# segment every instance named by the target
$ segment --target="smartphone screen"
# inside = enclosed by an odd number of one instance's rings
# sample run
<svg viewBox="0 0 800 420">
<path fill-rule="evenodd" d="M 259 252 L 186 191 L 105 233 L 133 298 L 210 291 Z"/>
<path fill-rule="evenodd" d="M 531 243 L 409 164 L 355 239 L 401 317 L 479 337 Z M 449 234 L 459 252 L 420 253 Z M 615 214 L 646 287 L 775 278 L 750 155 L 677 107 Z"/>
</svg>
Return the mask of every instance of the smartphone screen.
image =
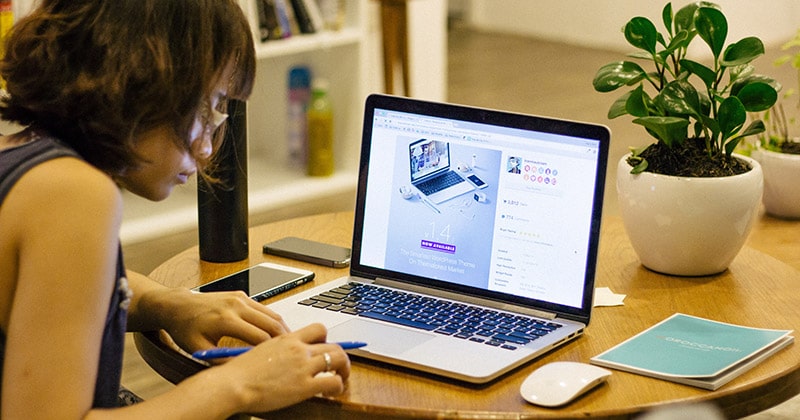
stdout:
<svg viewBox="0 0 800 420">
<path fill-rule="evenodd" d="M 201 292 L 230 291 L 241 290 L 255 300 L 260 301 L 310 281 L 314 278 L 314 272 L 270 263 L 263 263 L 197 287 L 193 290 Z"/>
<path fill-rule="evenodd" d="M 472 174 L 473 175 L 468 176 L 468 178 L 477 188 L 481 189 L 487 186 L 487 184 L 478 177 L 476 175 Z"/>
<path fill-rule="evenodd" d="M 276 241 L 268 243 L 263 246 L 263 252 L 269 254 L 285 257 L 331 267 L 341 268 L 349 265 L 351 252 L 349 248 L 332 245 L 295 237 L 286 237 Z"/>
</svg>

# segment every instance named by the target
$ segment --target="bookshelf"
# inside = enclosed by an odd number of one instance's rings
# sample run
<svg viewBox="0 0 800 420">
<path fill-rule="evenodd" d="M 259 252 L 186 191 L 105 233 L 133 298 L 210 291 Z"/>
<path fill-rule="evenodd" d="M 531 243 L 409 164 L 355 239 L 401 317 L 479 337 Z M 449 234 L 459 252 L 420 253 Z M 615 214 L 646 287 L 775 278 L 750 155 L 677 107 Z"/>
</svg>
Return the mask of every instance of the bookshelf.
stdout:
<svg viewBox="0 0 800 420">
<path fill-rule="evenodd" d="M 257 75 L 253 93 L 248 102 L 248 201 L 250 214 L 282 209 L 311 201 L 340 197 L 344 200 L 352 200 L 355 191 L 363 104 L 363 99 L 372 88 L 370 78 L 365 76 L 368 63 L 366 36 L 369 6 L 366 0 L 349 0 L 341 3 L 344 8 L 343 26 L 340 30 L 294 35 L 285 39 L 260 42 L 256 35 Z M 288 158 L 286 135 L 288 76 L 289 68 L 301 64 L 309 66 L 314 76 L 326 78 L 330 85 L 330 95 L 334 108 L 334 128 L 336 171 L 331 177 L 306 177 L 304 167 L 290 164 Z M 192 183 L 176 188 L 169 198 L 156 204 L 126 192 L 124 196 L 124 211 L 121 237 L 124 244 L 140 242 L 167 234 L 194 229 L 197 224 L 196 183 Z M 254 0 L 239 0 L 255 34 L 258 34 L 257 12 Z"/>
</svg>

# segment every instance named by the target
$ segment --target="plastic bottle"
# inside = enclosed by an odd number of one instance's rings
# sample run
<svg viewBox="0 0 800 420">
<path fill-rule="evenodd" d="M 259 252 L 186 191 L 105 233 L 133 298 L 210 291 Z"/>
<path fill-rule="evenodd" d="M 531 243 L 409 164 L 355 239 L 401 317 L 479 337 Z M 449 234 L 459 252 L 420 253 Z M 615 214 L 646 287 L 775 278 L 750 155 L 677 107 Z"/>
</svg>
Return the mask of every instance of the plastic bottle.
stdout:
<svg viewBox="0 0 800 420">
<path fill-rule="evenodd" d="M 333 133 L 333 112 L 328 93 L 328 82 L 323 79 L 314 79 L 311 90 L 312 94 L 307 114 L 308 144 L 307 174 L 311 176 L 329 176 L 334 172 Z"/>
<path fill-rule="evenodd" d="M 290 163 L 296 165 L 305 165 L 307 156 L 307 110 L 311 95 L 310 91 L 311 75 L 310 70 L 304 66 L 298 66 L 290 69 L 289 74 L 289 85 L 287 111 L 288 109 L 287 122 L 288 154 Z"/>
<path fill-rule="evenodd" d="M 0 58 L 5 54 L 4 47 L 6 35 L 14 24 L 14 17 L 12 0 L 0 0 Z M 0 88 L 5 88 L 5 81 L 0 78 Z"/>
</svg>

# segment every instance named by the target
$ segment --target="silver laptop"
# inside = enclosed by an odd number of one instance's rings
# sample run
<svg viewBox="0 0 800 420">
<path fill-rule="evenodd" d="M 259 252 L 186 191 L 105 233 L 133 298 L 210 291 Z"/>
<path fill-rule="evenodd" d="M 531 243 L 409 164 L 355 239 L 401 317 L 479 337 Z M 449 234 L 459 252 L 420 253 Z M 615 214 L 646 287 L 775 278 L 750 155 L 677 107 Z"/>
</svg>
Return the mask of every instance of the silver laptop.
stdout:
<svg viewBox="0 0 800 420">
<path fill-rule="evenodd" d="M 270 307 L 282 314 L 293 329 L 317 321 L 329 327 L 328 341 L 365 341 L 368 345 L 349 354 L 472 383 L 487 382 L 581 335 L 589 322 L 592 305 L 605 176 L 610 134 L 604 126 L 382 95 L 370 95 L 366 102 L 350 270 L 349 275 L 274 303 Z M 447 144 L 457 172 L 472 185 L 472 192 L 437 205 L 424 199 L 410 187 L 409 147 L 422 138 Z"/>
<path fill-rule="evenodd" d="M 450 143 L 446 141 L 424 138 L 413 142 L 409 146 L 409 167 L 411 184 L 427 199 L 434 203 L 438 204 L 474 190 L 474 186 L 466 181 L 459 173 L 451 169 Z M 456 165 L 460 173 L 469 171 L 467 163 L 461 162 Z"/>
</svg>

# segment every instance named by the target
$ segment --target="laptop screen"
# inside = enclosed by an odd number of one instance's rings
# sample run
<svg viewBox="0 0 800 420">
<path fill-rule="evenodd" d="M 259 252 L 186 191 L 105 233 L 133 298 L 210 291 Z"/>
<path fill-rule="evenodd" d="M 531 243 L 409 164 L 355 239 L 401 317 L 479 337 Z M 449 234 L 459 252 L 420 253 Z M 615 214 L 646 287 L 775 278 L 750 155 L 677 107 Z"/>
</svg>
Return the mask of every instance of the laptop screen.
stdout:
<svg viewBox="0 0 800 420">
<path fill-rule="evenodd" d="M 608 131 L 604 127 L 487 110 L 374 95 L 367 101 L 354 241 L 354 271 L 429 286 L 575 314 L 587 314 L 591 305 L 608 146 Z M 416 172 L 428 171 L 440 157 L 447 155 L 450 168 L 472 188 L 437 205 L 409 182 Z"/>
<path fill-rule="evenodd" d="M 417 181 L 433 174 L 445 171 L 449 168 L 450 164 L 449 143 L 444 141 L 424 139 L 413 142 L 409 145 L 409 151 L 408 155 L 412 182 Z"/>
</svg>

